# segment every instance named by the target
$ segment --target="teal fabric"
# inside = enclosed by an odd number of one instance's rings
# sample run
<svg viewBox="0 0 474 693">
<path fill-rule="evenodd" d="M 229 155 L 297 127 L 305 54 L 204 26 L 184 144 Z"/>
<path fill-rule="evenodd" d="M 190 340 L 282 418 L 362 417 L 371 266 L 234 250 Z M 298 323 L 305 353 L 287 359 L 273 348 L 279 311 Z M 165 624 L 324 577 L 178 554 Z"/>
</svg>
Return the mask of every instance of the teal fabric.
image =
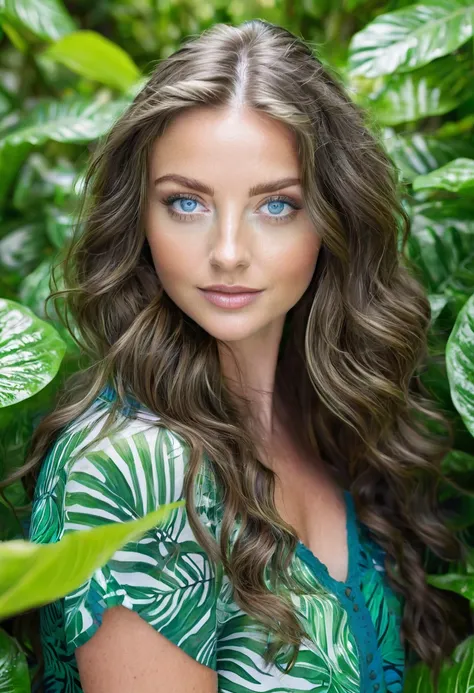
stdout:
<svg viewBox="0 0 474 693">
<path fill-rule="evenodd" d="M 295 667 L 286 674 L 284 652 L 268 667 L 262 658 L 270 636 L 234 602 L 232 585 L 225 574 L 217 573 L 195 538 L 183 507 L 174 511 L 165 524 L 147 533 L 141 540 L 124 547 L 74 592 L 41 610 L 41 634 L 45 657 L 45 693 L 82 693 L 73 650 L 90 639 L 100 625 L 104 610 L 117 604 L 133 610 L 195 660 L 218 672 L 218 693 L 295 693 L 303 690 L 318 693 L 402 693 L 405 651 L 399 638 L 403 600 L 390 589 L 384 569 L 385 554 L 358 519 L 351 494 L 345 491 L 350 572 L 345 583 L 333 579 L 325 566 L 300 540 L 289 569 L 301 584 L 308 585 L 308 594 L 290 596 L 309 637 L 303 641 Z M 58 437 L 43 462 L 36 490 L 29 538 L 39 543 L 54 543 L 70 532 L 140 517 L 158 507 L 183 498 L 183 482 L 189 451 L 184 441 L 159 423 L 159 417 L 131 397 L 121 415 L 126 425 L 116 433 L 108 433 L 92 446 L 85 447 L 100 431 L 116 393 L 108 386 L 83 415 L 69 425 Z M 196 485 L 196 507 L 202 522 L 217 540 L 223 511 L 222 496 L 209 460 L 205 457 Z M 234 541 L 240 526 L 237 521 L 230 540 Z M 271 586 L 266 573 L 265 584 Z"/>
<path fill-rule="evenodd" d="M 360 546 L 356 514 L 353 499 L 349 492 L 345 491 L 349 556 L 348 576 L 345 582 L 338 581 L 330 575 L 325 565 L 300 541 L 297 548 L 297 554 L 309 565 L 317 580 L 329 590 L 336 594 L 346 610 L 351 622 L 351 627 L 358 645 L 361 671 L 361 690 L 366 691 L 372 690 L 376 691 L 381 690 L 384 682 L 384 669 L 382 657 L 378 647 L 377 634 L 361 588 L 362 576 L 369 566 Z"/>
</svg>

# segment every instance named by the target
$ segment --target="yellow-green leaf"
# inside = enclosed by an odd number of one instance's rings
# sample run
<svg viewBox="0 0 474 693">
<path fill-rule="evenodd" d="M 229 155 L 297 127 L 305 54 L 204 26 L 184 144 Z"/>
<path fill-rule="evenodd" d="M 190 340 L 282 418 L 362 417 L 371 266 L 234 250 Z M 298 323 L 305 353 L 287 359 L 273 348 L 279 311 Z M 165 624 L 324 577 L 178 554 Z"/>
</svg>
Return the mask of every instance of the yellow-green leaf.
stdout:
<svg viewBox="0 0 474 693">
<path fill-rule="evenodd" d="M 448 190 L 451 192 L 462 192 L 474 190 L 474 159 L 460 157 L 433 171 L 427 174 L 416 177 L 413 181 L 413 186 L 414 190 L 430 188 L 435 188 Z"/>
<path fill-rule="evenodd" d="M 100 567 L 105 564 L 120 547 L 133 540 L 137 539 L 146 532 L 162 522 L 172 510 L 185 504 L 184 499 L 164 506 L 140 519 L 129 522 L 108 524 L 96 528 L 69 533 L 58 542 L 44 545 L 21 540 L 16 540 L 0 543 L 0 619 L 46 604 L 64 596 L 78 587 Z"/>
<path fill-rule="evenodd" d="M 74 72 L 86 78 L 91 79 L 119 90 L 125 92 L 141 77 L 141 73 L 133 61 L 125 51 L 113 42 L 96 32 L 85 30 L 69 34 L 47 49 L 44 55 L 66 66 Z"/>
</svg>

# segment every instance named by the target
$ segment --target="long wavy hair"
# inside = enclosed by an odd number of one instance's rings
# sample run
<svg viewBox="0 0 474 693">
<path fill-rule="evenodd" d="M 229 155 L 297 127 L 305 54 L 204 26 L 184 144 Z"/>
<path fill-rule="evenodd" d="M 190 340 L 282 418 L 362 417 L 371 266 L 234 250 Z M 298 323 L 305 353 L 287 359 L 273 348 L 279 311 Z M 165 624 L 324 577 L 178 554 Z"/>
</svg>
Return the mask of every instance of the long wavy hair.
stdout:
<svg viewBox="0 0 474 693">
<path fill-rule="evenodd" d="M 266 657 L 272 660 L 283 643 L 293 645 L 293 664 L 304 632 L 292 606 L 277 583 L 296 590 L 286 569 L 298 542 L 294 530 L 280 518 L 274 504 L 274 472 L 259 459 L 254 426 L 244 399 L 240 402 L 222 378 L 217 340 L 184 314 L 164 292 L 154 267 L 144 227 L 151 146 L 176 115 L 190 108 L 246 106 L 285 124 L 296 138 L 306 209 L 323 240 L 313 277 L 302 298 L 287 314 L 276 370 L 274 398 L 301 447 L 323 460 L 331 472 L 353 495 L 359 517 L 387 553 L 386 568 L 391 587 L 404 598 L 402 641 L 435 671 L 465 633 L 466 623 L 458 597 L 426 584 L 426 556 L 430 551 L 442 561 L 463 560 L 464 548 L 437 503 L 441 460 L 453 444 L 452 426 L 419 381 L 427 357 L 427 337 L 431 316 L 427 295 L 402 258 L 411 223 L 401 201 L 398 174 L 366 113 L 351 100 L 339 80 L 319 61 L 310 45 L 287 30 L 258 19 L 236 26 L 217 24 L 187 41 L 172 55 L 157 63 L 148 82 L 96 149 L 87 171 L 83 201 L 74 234 L 60 265 L 64 288 L 49 295 L 64 301 L 63 321 L 91 363 L 69 377 L 52 410 L 34 430 L 26 463 L 20 472 L 34 482 L 39 464 L 60 430 L 87 409 L 108 382 L 119 396 L 110 411 L 110 421 L 131 395 L 159 416 L 158 424 L 171 429 L 189 445 L 190 453 L 185 483 L 186 510 L 197 539 L 213 561 L 220 561 L 233 585 L 236 603 L 276 637 Z M 206 452 L 224 492 L 225 507 L 219 544 L 201 524 L 193 502 L 194 482 Z M 237 516 L 242 528 L 231 551 L 226 548 Z M 276 588 L 265 587 L 264 570 Z"/>
</svg>

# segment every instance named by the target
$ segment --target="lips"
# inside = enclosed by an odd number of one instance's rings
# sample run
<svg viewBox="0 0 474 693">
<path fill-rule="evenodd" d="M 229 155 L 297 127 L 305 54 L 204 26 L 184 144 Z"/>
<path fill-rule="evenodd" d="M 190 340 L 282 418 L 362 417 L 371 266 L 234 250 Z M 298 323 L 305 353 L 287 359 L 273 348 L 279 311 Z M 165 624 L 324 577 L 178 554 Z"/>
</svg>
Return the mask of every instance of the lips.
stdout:
<svg viewBox="0 0 474 693">
<path fill-rule="evenodd" d="M 203 290 L 222 293 L 240 294 L 243 293 L 256 293 L 260 291 L 260 290 L 252 288 L 239 285 L 232 286 L 222 285 L 212 285 L 201 289 Z"/>
<path fill-rule="evenodd" d="M 205 298 L 212 303 L 222 308 L 241 308 L 255 301 L 263 291 L 244 291 L 237 293 L 232 293 L 220 291 L 199 289 Z"/>
</svg>

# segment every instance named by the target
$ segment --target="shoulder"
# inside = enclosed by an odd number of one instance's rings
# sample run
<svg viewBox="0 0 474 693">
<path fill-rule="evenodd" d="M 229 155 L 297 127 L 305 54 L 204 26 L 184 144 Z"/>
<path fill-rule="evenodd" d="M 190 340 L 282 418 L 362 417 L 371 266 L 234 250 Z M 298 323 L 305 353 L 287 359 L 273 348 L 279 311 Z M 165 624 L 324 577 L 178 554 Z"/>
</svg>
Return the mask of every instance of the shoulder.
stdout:
<svg viewBox="0 0 474 693">
<path fill-rule="evenodd" d="M 110 428 L 105 427 L 111 410 L 111 399 L 108 393 L 109 388 L 105 388 L 86 410 L 61 431 L 49 449 L 42 464 L 36 487 L 36 496 L 57 490 L 57 485 L 73 474 L 88 471 L 97 474 L 102 465 L 102 482 L 115 477 L 123 467 L 123 463 L 130 463 L 130 455 L 134 455 L 134 460 L 138 466 L 153 456 L 157 462 L 163 458 L 166 462 L 170 455 L 179 459 L 185 453 L 185 444 L 176 434 L 161 425 L 160 418 L 141 405 L 131 417 L 129 411 L 120 408 Z M 100 461 L 107 458 L 112 461 L 104 468 Z M 144 448 L 148 454 L 143 454 Z"/>
<path fill-rule="evenodd" d="M 142 405 L 134 408 L 133 412 L 121 410 L 111 429 L 105 432 L 104 428 L 111 406 L 111 391 L 107 387 L 82 415 L 73 421 L 57 438 L 43 461 L 35 493 L 32 517 L 33 536 L 39 525 L 56 526 L 56 540 L 65 530 L 82 528 L 85 523 L 92 527 L 102 522 L 127 521 L 144 515 L 162 505 L 183 499 L 183 486 L 189 455 L 188 445 L 182 438 L 161 423 L 160 417 Z M 209 508 L 217 502 L 214 474 L 207 461 L 203 460 L 196 486 L 196 506 L 201 509 L 206 524 L 212 529 Z"/>
</svg>

